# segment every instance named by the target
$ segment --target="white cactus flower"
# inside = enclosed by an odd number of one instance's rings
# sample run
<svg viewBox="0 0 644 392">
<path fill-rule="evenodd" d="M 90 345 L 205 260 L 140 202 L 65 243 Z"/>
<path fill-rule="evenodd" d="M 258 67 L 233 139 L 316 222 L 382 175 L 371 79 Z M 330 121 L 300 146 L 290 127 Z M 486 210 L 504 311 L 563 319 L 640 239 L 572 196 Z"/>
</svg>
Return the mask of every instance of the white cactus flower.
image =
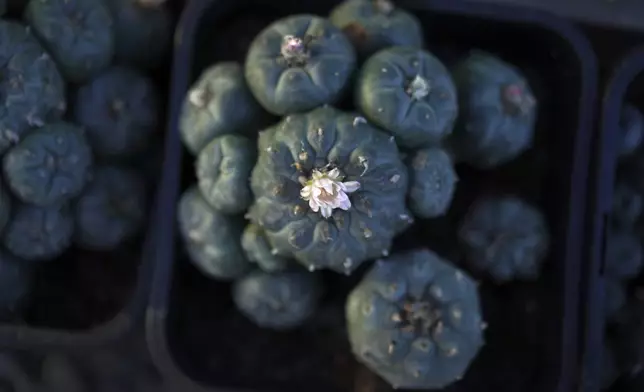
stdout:
<svg viewBox="0 0 644 392">
<path fill-rule="evenodd" d="M 314 169 L 311 174 L 311 177 L 304 185 L 300 193 L 301 197 L 308 202 L 312 211 L 316 212 L 320 212 L 325 219 L 331 217 L 333 209 L 338 208 L 346 211 L 352 206 L 348 194 L 355 192 L 360 188 L 360 183 L 356 181 L 352 181 L 342 182 L 343 177 L 338 169 L 335 168 L 327 172 Z"/>
</svg>

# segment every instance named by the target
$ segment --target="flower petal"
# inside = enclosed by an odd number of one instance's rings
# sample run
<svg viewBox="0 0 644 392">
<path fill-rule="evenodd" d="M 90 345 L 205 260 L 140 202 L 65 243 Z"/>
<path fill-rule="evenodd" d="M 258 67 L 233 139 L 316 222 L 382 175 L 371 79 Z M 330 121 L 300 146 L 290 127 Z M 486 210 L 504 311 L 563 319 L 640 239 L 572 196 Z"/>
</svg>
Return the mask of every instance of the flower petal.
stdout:
<svg viewBox="0 0 644 392">
<path fill-rule="evenodd" d="M 319 204 L 314 200 L 316 199 L 312 198 L 309 201 L 309 206 L 312 211 L 317 212 L 319 211 Z"/>
<path fill-rule="evenodd" d="M 317 181 L 316 184 L 318 187 L 324 189 L 327 193 L 332 194 L 333 192 L 333 188 L 334 182 L 328 178 L 324 178 Z"/>
<path fill-rule="evenodd" d="M 344 197 L 339 197 L 337 200 L 337 208 L 340 208 L 346 211 L 347 210 L 351 207 L 351 202 L 347 195 L 343 193 L 341 195 Z"/>
<path fill-rule="evenodd" d="M 308 186 L 303 187 L 300 192 L 300 195 L 303 199 L 308 200 L 311 196 L 311 186 L 306 185 Z"/>
<path fill-rule="evenodd" d="M 338 168 L 335 168 L 333 169 L 327 173 L 327 175 L 330 179 L 335 180 L 340 176 L 340 172 Z"/>
<path fill-rule="evenodd" d="M 357 181 L 348 181 L 343 183 L 342 183 L 344 192 L 348 193 L 352 193 L 356 191 L 360 188 L 360 183 Z"/>
<path fill-rule="evenodd" d="M 322 173 L 319 171 L 314 169 L 311 175 L 313 180 L 318 180 L 322 178 L 323 178 L 323 173 Z"/>
<path fill-rule="evenodd" d="M 331 217 L 333 209 L 332 207 L 323 206 L 321 210 L 321 213 L 324 218 L 328 218 Z"/>
</svg>

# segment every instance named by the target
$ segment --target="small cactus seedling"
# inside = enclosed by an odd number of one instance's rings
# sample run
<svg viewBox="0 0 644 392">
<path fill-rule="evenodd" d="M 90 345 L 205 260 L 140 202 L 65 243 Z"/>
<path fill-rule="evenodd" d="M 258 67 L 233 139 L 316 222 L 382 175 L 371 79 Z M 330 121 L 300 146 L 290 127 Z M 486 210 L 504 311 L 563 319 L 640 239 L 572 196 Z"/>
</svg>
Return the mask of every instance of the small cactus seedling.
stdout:
<svg viewBox="0 0 644 392">
<path fill-rule="evenodd" d="M 267 272 L 274 272 L 286 270 L 290 259 L 281 256 L 271 249 L 263 229 L 256 225 L 251 223 L 246 228 L 243 234 L 241 243 L 248 260 L 257 264 L 260 269 Z"/>
<path fill-rule="evenodd" d="M 250 269 L 250 264 L 246 258 L 240 242 L 244 227 L 244 222 L 241 217 L 223 215 L 212 208 L 206 201 L 197 187 L 193 187 L 184 192 L 179 202 L 178 213 L 179 228 L 187 251 L 193 264 L 209 277 L 222 280 L 231 280 L 245 275 Z"/>
<path fill-rule="evenodd" d="M 458 111 L 456 90 L 448 71 L 440 61 L 430 53 L 422 50 L 405 47 L 393 47 L 379 51 L 368 59 L 359 74 L 356 86 L 356 104 L 370 121 L 394 135 L 398 144 L 407 148 L 416 148 L 429 146 L 439 142 L 451 133 Z"/>
<path fill-rule="evenodd" d="M 476 269 L 487 272 L 498 284 L 515 279 L 536 279 L 540 273 L 541 266 L 549 250 L 550 239 L 547 225 L 540 211 L 520 199 L 513 196 L 484 196 L 474 203 L 465 219 L 461 223 L 458 235 L 465 252 L 465 257 L 471 266 Z"/>
<path fill-rule="evenodd" d="M 297 114 L 286 117 L 278 124 L 261 133 L 259 139 L 259 156 L 251 177 L 251 187 L 256 198 L 247 217 L 263 229 L 270 244 L 278 255 L 295 259 L 310 270 L 326 268 L 349 274 L 365 261 L 388 254 L 394 236 L 407 225 L 410 219 L 405 204 L 408 181 L 407 170 L 402 161 L 396 144 L 389 136 L 367 123 L 363 118 L 328 107 L 322 107 L 305 114 Z"/>
<path fill-rule="evenodd" d="M 604 281 L 604 315 L 606 319 L 611 320 L 614 318 L 627 302 L 627 292 L 623 282 L 609 277 Z"/>
<path fill-rule="evenodd" d="M 139 233 L 145 222 L 147 203 L 147 197 L 144 179 L 138 172 L 132 169 L 110 165 L 97 167 L 93 180 L 88 186 L 75 203 L 74 212 L 76 228 L 74 239 L 75 244 L 83 248 L 93 250 L 112 250 L 133 238 Z"/>
<path fill-rule="evenodd" d="M 518 69 L 487 53 L 476 51 L 456 66 L 453 72 L 454 81 L 457 87 L 460 115 L 450 142 L 458 160 L 482 169 L 489 169 L 507 162 L 517 157 L 532 145 L 537 111 L 537 102 L 525 78 Z"/>
<path fill-rule="evenodd" d="M 268 273 L 260 271 L 255 271 L 235 282 L 233 289 L 233 299 L 239 311 L 260 327 L 280 330 L 291 329 L 299 326 L 315 312 L 321 292 L 321 288 L 316 275 L 303 271 L 291 271 L 272 273 Z"/>
<path fill-rule="evenodd" d="M 11 214 L 11 209 L 12 205 L 11 196 L 2 181 L 0 181 L 0 235 L 8 222 L 10 218 Z"/>
<path fill-rule="evenodd" d="M 409 200 L 410 208 L 416 216 L 424 218 L 432 218 L 444 215 L 449 208 L 458 182 L 458 178 L 450 157 L 445 151 L 439 148 L 429 148 L 415 151 L 411 157 L 409 166 L 410 172 L 410 185 Z"/>
<path fill-rule="evenodd" d="M 256 101 L 246 83 L 241 65 L 233 62 L 223 62 L 215 65 L 205 70 L 197 81 L 191 88 L 185 98 L 180 119 L 179 128 L 183 142 L 189 151 L 194 155 L 198 154 L 213 138 L 226 134 L 239 134 L 255 138 L 258 130 L 269 124 L 270 117 Z"/>
<path fill-rule="evenodd" d="M 389 259 L 378 261 L 350 294 L 347 301 L 346 311 L 349 339 L 354 353 L 359 360 L 390 383 L 395 389 L 429 389 L 442 388 L 462 378 L 467 368 L 482 346 L 484 324 L 482 320 L 476 283 L 466 274 L 428 250 L 417 250 L 393 256 Z"/>
<path fill-rule="evenodd" d="M 423 47 L 423 33 L 421 24 L 415 16 L 397 7 L 390 0 L 347 0 L 333 9 L 329 17 L 331 22 L 346 34 L 354 46 L 360 58 L 364 59 L 382 49 L 394 46 L 401 46 L 419 49 Z"/>
<path fill-rule="evenodd" d="M 348 84 L 356 65 L 356 54 L 351 44 L 341 31 L 324 18 L 311 15 L 293 15 L 275 22 L 262 31 L 251 44 L 245 64 L 245 75 L 253 95 L 265 109 L 274 114 L 281 115 L 307 111 L 324 104 L 331 104 L 340 99 Z"/>
<path fill-rule="evenodd" d="M 53 56 L 66 79 L 75 83 L 81 83 L 90 79 L 109 66 L 112 60 L 114 51 L 113 20 L 104 1 L 100 0 L 30 0 L 25 10 L 25 18 L 43 44 Z"/>
<path fill-rule="evenodd" d="M 79 88 L 76 97 L 73 115 L 76 122 L 87 129 L 87 137 L 97 155 L 102 157 L 113 158 L 130 157 L 142 152 L 148 144 L 150 139 L 158 130 L 160 118 L 158 97 L 157 92 L 152 82 L 147 77 L 132 69 L 120 66 L 110 68 Z"/>
<path fill-rule="evenodd" d="M 11 220 L 5 229 L 3 240 L 5 248 L 19 258 L 30 261 L 45 261 L 52 260 L 61 255 L 71 245 L 74 228 L 73 216 L 67 207 L 39 207 L 27 204 L 20 204 L 16 206 Z"/>
<path fill-rule="evenodd" d="M 634 233 L 624 230 L 619 230 L 611 232 L 606 243 L 605 266 L 604 274 L 608 277 L 618 280 L 626 280 L 631 279 L 637 276 L 641 270 L 644 262 L 644 253 L 641 241 Z"/>
<path fill-rule="evenodd" d="M 617 153 L 621 157 L 630 155 L 640 147 L 644 138 L 644 117 L 638 108 L 630 104 L 627 104 L 622 107 L 619 124 L 620 140 Z"/>
<path fill-rule="evenodd" d="M 253 201 L 253 197 L 249 183 L 249 178 L 256 159 L 256 145 L 243 136 L 233 135 L 225 135 L 213 139 L 198 155 L 196 163 L 196 172 L 199 188 L 204 198 L 210 205 L 221 213 L 230 214 L 241 213 L 247 209 Z"/>
<path fill-rule="evenodd" d="M 145 69 L 155 68 L 162 64 L 172 47 L 173 18 L 171 12 L 165 4 L 166 0 L 110 0 L 105 3 L 110 10 L 114 23 L 114 34 L 115 56 L 119 62 Z"/>
<path fill-rule="evenodd" d="M 0 52 L 0 98 L 4 108 L 0 112 L 0 156 L 10 147 L 19 142 L 27 131 L 43 125 L 47 122 L 61 119 L 67 105 L 66 98 L 65 83 L 54 62 L 37 40 L 28 31 L 27 26 L 14 22 L 0 20 L 0 36 L 3 40 Z"/>
<path fill-rule="evenodd" d="M 623 228 L 631 227 L 639 221 L 644 211 L 644 199 L 641 193 L 636 190 L 626 181 L 619 181 L 615 187 L 613 194 L 612 219 L 617 225 Z"/>
<path fill-rule="evenodd" d="M 3 170 L 7 183 L 15 195 L 25 202 L 40 206 L 52 206 L 64 203 L 79 195 L 83 190 L 89 179 L 93 159 L 91 149 L 84 136 L 82 129 L 70 123 L 58 122 L 46 125 L 39 129 L 32 132 L 17 145 L 7 152 L 3 160 Z"/>
<path fill-rule="evenodd" d="M 29 265 L 16 258 L 12 255 L 3 250 L 0 250 L 0 314 L 4 315 L 17 310 L 26 298 L 32 286 L 33 270 Z"/>
</svg>

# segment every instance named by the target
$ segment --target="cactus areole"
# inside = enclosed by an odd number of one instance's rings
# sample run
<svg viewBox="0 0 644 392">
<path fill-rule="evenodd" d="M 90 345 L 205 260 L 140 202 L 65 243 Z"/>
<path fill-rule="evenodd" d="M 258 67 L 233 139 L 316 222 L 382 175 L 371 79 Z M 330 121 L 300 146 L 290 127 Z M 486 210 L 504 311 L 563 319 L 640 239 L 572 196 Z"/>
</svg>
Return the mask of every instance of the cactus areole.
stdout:
<svg viewBox="0 0 644 392">
<path fill-rule="evenodd" d="M 308 35 L 303 38 L 296 37 L 292 35 L 285 35 L 283 38 L 280 52 L 283 59 L 289 67 L 296 66 L 301 66 L 305 65 L 310 56 L 310 52 L 308 48 L 308 44 L 313 38 L 312 36 Z"/>
<path fill-rule="evenodd" d="M 511 115 L 518 115 L 525 116 L 529 114 L 536 104 L 536 100 L 530 91 L 520 84 L 515 83 L 509 84 L 502 87 L 501 95 L 501 99 L 507 113 Z"/>
</svg>

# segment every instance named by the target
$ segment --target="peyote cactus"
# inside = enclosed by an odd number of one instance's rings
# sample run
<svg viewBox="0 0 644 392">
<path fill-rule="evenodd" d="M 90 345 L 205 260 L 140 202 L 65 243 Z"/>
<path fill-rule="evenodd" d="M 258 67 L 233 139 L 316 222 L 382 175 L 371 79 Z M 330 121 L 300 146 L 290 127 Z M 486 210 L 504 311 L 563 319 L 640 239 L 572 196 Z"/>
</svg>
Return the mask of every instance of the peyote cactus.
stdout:
<svg viewBox="0 0 644 392">
<path fill-rule="evenodd" d="M 287 268 L 289 261 L 287 258 L 274 254 L 267 240 L 264 230 L 257 225 L 251 223 L 247 225 L 242 236 L 241 244 L 249 261 L 256 263 L 259 268 L 267 272 L 273 272 L 282 271 Z"/>
<path fill-rule="evenodd" d="M 617 230 L 609 234 L 606 246 L 605 263 L 604 275 L 617 280 L 626 280 L 631 279 L 637 276 L 641 270 L 644 262 L 644 253 L 641 241 L 634 233 L 624 230 Z"/>
<path fill-rule="evenodd" d="M 261 271 L 255 271 L 236 281 L 233 287 L 233 299 L 238 309 L 248 318 L 260 327 L 281 330 L 294 328 L 299 326 L 315 312 L 321 293 L 321 288 L 316 275 L 303 271 L 291 271 L 272 273 L 268 273 Z"/>
<path fill-rule="evenodd" d="M 39 207 L 27 204 L 20 204 L 14 207 L 14 212 L 11 220 L 5 229 L 3 240 L 5 248 L 21 259 L 32 261 L 41 261 L 52 260 L 59 256 L 71 245 L 74 228 L 73 216 L 67 207 Z"/>
<path fill-rule="evenodd" d="M 114 51 L 113 20 L 103 0 L 30 0 L 26 7 L 24 17 L 56 61 L 66 79 L 75 83 L 81 83 L 93 77 L 111 64 Z"/>
<path fill-rule="evenodd" d="M 40 206 L 50 206 L 59 205 L 68 201 L 80 194 L 88 181 L 92 164 L 92 152 L 83 134 L 82 129 L 70 123 L 59 122 L 46 125 L 26 136 L 21 142 L 6 153 L 3 160 L 3 170 L 7 183 L 15 195 L 25 202 Z"/>
<path fill-rule="evenodd" d="M 626 104 L 622 108 L 620 115 L 619 127 L 620 137 L 620 141 L 617 152 L 620 157 L 628 156 L 637 150 L 640 146 L 644 138 L 644 117 L 637 107 L 630 104 Z"/>
<path fill-rule="evenodd" d="M 527 81 L 518 69 L 487 53 L 475 51 L 453 69 L 453 78 L 457 87 L 460 114 L 452 137 L 450 141 L 458 159 L 478 168 L 487 169 L 503 164 L 517 157 L 532 145 L 537 111 L 537 102 Z"/>
<path fill-rule="evenodd" d="M 324 104 L 332 104 L 339 100 L 347 87 L 356 65 L 356 54 L 351 44 L 341 31 L 324 18 L 311 15 L 295 15 L 276 21 L 261 32 L 252 43 L 249 49 L 245 65 L 245 75 L 252 93 L 265 109 L 274 114 L 281 115 L 307 111 Z"/>
<path fill-rule="evenodd" d="M 442 63 L 432 54 L 423 50 L 405 47 L 393 47 L 379 51 L 367 60 L 360 72 L 356 85 L 356 105 L 370 121 L 394 135 L 399 145 L 408 148 L 416 148 L 429 146 L 439 142 L 451 133 L 458 111 L 456 89 L 448 71 Z"/>
<path fill-rule="evenodd" d="M 411 210 L 416 216 L 424 218 L 432 218 L 444 215 L 447 211 L 453 198 L 458 178 L 449 154 L 440 148 L 430 148 L 415 151 L 412 155 L 409 163 L 410 174 L 410 183 L 409 202 Z"/>
<path fill-rule="evenodd" d="M 251 178 L 251 186 L 256 199 L 247 217 L 263 229 L 274 253 L 286 257 L 292 257 L 311 270 L 326 268 L 349 274 L 364 261 L 388 254 L 393 237 L 400 232 L 410 219 L 405 208 L 405 200 L 408 184 L 407 170 L 402 161 L 397 147 L 392 138 L 369 124 L 363 118 L 328 107 L 322 107 L 307 113 L 288 116 L 278 124 L 260 133 L 258 146 L 259 156 Z"/>
<path fill-rule="evenodd" d="M 475 269 L 485 271 L 498 283 L 502 283 L 515 279 L 536 279 L 540 273 L 540 268 L 549 250 L 550 241 L 548 228 L 545 220 L 540 211 L 517 197 L 507 196 L 484 196 L 474 203 L 465 219 L 461 223 L 458 234 L 461 243 L 464 249 L 466 259 Z"/>
<path fill-rule="evenodd" d="M 636 190 L 626 181 L 619 181 L 616 185 L 613 193 L 612 214 L 611 218 L 619 227 L 630 227 L 639 221 L 644 211 L 644 199 L 641 193 Z"/>
<path fill-rule="evenodd" d="M 31 288 L 33 272 L 29 265 L 16 258 L 12 255 L 0 249 L 0 314 L 2 314 L 16 310 L 26 298 Z"/>
<path fill-rule="evenodd" d="M 12 205 L 11 196 L 6 187 L 0 179 L 0 235 L 8 222 L 10 218 L 12 210 Z"/>
<path fill-rule="evenodd" d="M 147 145 L 152 135 L 157 132 L 160 124 L 159 104 L 156 90 L 152 82 L 147 77 L 132 69 L 120 66 L 114 66 L 100 74 L 78 89 L 76 97 L 73 115 L 76 122 L 87 128 L 87 137 L 97 155 L 103 157 L 119 158 L 132 156 L 142 152 Z"/>
<path fill-rule="evenodd" d="M 180 231 L 187 251 L 193 264 L 205 274 L 216 279 L 231 280 L 244 275 L 250 270 L 250 264 L 246 258 L 240 243 L 241 237 L 244 227 L 244 221 L 240 217 L 223 215 L 212 208 L 203 197 L 198 188 L 194 187 L 184 192 L 178 205 L 178 218 Z"/>
<path fill-rule="evenodd" d="M 250 189 L 249 178 L 256 159 L 256 145 L 246 138 L 238 135 L 225 135 L 213 139 L 198 155 L 196 165 L 196 172 L 199 188 L 205 200 L 220 213 L 231 214 L 241 213 L 249 207 L 254 197 Z"/>
<path fill-rule="evenodd" d="M 364 59 L 382 49 L 393 46 L 404 46 L 419 49 L 423 47 L 423 33 L 421 24 L 415 16 L 397 7 L 389 0 L 346 0 L 331 11 L 330 18 L 331 22 L 346 34 L 354 46 L 360 58 Z"/>
<path fill-rule="evenodd" d="M 627 302 L 627 295 L 626 288 L 622 282 L 611 277 L 608 277 L 604 282 L 604 315 L 608 320 L 612 320 Z"/>
<path fill-rule="evenodd" d="M 65 83 L 54 62 L 39 43 L 28 31 L 27 26 L 14 22 L 0 20 L 0 65 L 0 72 L 2 76 L 0 80 L 0 97 L 3 105 L 0 111 L 0 156 L 11 146 L 20 141 L 25 133 L 34 127 L 41 126 L 46 122 L 61 119 L 66 107 Z"/>
<path fill-rule="evenodd" d="M 349 337 L 353 351 L 358 359 L 386 380 L 396 389 L 427 389 L 442 388 L 462 378 L 467 368 L 483 344 L 483 330 L 485 326 L 482 320 L 476 283 L 467 275 L 428 250 L 416 250 L 378 261 L 350 294 L 347 300 L 346 313 Z"/>
<path fill-rule="evenodd" d="M 145 212 L 147 208 L 147 196 L 144 178 L 136 170 L 112 165 L 97 167 L 93 180 L 76 201 L 74 213 L 76 228 L 74 239 L 76 245 L 86 249 L 97 250 L 113 250 L 139 233 L 145 222 Z"/>
<path fill-rule="evenodd" d="M 256 101 L 245 82 L 242 66 L 234 62 L 223 62 L 206 69 L 187 94 L 183 106 L 179 126 L 183 142 L 189 151 L 194 155 L 198 154 L 213 138 L 226 134 L 239 134 L 247 136 L 256 136 L 258 131 L 269 123 L 270 117 Z"/>
<path fill-rule="evenodd" d="M 119 62 L 146 69 L 151 69 L 161 64 L 172 47 L 172 40 L 173 26 L 172 15 L 165 4 L 166 0 L 107 0 L 106 4 L 110 10 L 114 24 L 114 42 L 116 58 Z"/>
</svg>

